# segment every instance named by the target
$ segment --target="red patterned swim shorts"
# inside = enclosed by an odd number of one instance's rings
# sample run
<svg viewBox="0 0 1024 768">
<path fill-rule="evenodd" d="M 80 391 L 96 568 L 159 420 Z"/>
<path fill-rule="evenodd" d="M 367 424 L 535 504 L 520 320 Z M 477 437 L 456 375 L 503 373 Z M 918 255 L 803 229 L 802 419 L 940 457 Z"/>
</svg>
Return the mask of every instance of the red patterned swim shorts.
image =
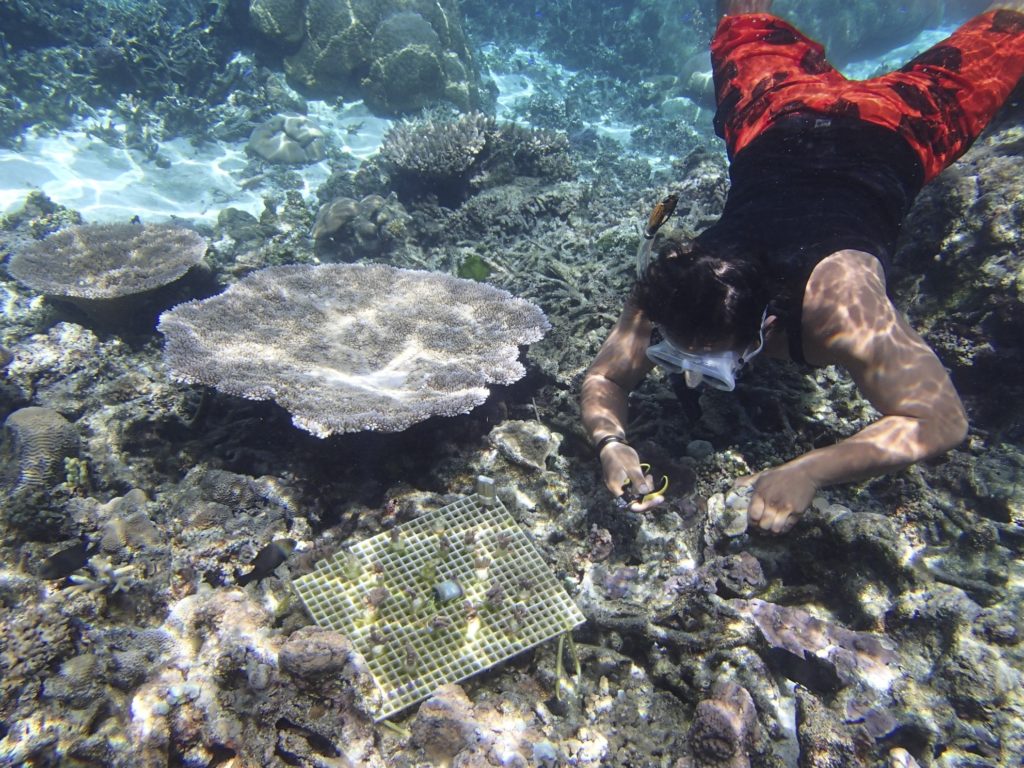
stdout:
<svg viewBox="0 0 1024 768">
<path fill-rule="evenodd" d="M 935 177 L 967 150 L 1024 75 L 1024 14 L 998 9 L 973 18 L 945 40 L 919 55 L 898 71 L 865 81 L 848 80 L 826 61 L 823 47 L 802 34 L 791 25 L 770 14 L 747 14 L 723 17 L 712 42 L 711 51 L 717 101 L 716 130 L 725 140 L 731 158 L 778 119 L 795 114 L 851 117 L 895 130 L 909 143 L 921 161 L 925 182 Z"/>
</svg>

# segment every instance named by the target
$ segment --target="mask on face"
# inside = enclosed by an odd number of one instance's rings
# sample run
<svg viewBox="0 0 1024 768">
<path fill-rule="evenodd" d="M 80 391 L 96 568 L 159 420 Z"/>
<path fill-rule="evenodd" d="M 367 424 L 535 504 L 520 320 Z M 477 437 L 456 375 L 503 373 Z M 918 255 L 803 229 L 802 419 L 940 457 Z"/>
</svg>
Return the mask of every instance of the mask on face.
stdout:
<svg viewBox="0 0 1024 768">
<path fill-rule="evenodd" d="M 767 312 L 767 307 L 762 317 L 758 343 L 754 347 L 741 353 L 734 350 L 698 353 L 681 350 L 666 339 L 655 345 L 649 347 L 646 354 L 651 361 L 669 373 L 682 374 L 688 387 L 693 388 L 705 383 L 714 388 L 725 391 L 733 391 L 735 387 L 735 376 L 743 366 L 761 352 L 764 346 Z"/>
</svg>

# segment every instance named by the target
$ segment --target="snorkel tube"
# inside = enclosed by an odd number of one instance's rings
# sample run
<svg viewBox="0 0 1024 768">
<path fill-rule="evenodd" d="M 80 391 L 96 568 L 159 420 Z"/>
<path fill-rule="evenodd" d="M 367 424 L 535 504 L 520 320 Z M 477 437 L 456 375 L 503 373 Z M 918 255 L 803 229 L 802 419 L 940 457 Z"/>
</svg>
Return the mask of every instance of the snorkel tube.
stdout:
<svg viewBox="0 0 1024 768">
<path fill-rule="evenodd" d="M 641 278 L 649 266 L 654 239 L 658 231 L 673 213 L 678 202 L 678 194 L 671 193 L 660 201 L 653 209 L 643 230 L 643 237 L 637 251 L 636 261 L 637 279 Z"/>
</svg>

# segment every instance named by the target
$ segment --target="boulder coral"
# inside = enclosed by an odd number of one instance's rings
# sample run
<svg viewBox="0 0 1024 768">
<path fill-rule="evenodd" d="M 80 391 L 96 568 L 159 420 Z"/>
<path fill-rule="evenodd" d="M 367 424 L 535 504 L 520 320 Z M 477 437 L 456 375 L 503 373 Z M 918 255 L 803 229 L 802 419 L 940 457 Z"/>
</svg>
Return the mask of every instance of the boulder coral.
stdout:
<svg viewBox="0 0 1024 768">
<path fill-rule="evenodd" d="M 256 28 L 286 52 L 285 66 L 289 82 L 299 90 L 312 95 L 363 98 L 374 111 L 395 115 L 409 113 L 434 103 L 447 102 L 462 110 L 479 106 L 478 77 L 464 32 L 457 3 L 452 0 L 387 0 L 378 3 L 361 0 L 311 0 L 307 4 L 290 0 L 253 0 L 250 4 L 250 18 Z"/>
</svg>

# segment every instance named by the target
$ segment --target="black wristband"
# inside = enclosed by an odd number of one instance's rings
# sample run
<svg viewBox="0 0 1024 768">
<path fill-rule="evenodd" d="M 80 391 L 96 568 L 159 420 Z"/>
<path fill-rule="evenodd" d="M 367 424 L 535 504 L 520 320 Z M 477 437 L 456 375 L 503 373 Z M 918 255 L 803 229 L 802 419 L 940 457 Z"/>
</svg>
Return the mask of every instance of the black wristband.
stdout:
<svg viewBox="0 0 1024 768">
<path fill-rule="evenodd" d="M 628 447 L 630 445 L 624 437 L 612 434 L 610 434 L 600 439 L 595 446 L 595 451 L 599 457 L 604 447 L 611 443 L 620 443 Z"/>
</svg>

